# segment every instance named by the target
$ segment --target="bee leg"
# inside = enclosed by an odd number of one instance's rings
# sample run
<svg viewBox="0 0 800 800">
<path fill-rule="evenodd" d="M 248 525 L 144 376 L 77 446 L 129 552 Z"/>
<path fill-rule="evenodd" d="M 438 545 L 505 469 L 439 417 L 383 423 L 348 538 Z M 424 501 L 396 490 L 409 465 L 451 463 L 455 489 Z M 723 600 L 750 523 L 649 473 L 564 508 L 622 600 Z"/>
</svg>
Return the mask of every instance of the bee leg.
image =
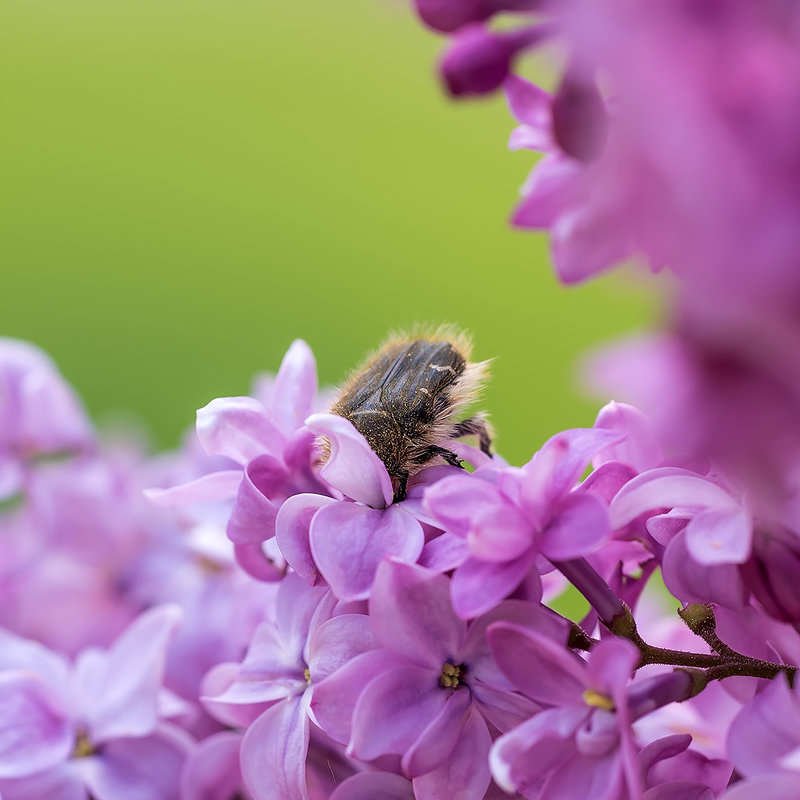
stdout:
<svg viewBox="0 0 800 800">
<path fill-rule="evenodd" d="M 444 461 L 450 465 L 463 468 L 462 460 L 453 452 L 437 445 L 429 445 L 423 452 L 420 461 L 423 463 L 439 455 Z"/>
<path fill-rule="evenodd" d="M 406 470 L 398 475 L 397 480 L 397 488 L 394 494 L 393 502 L 401 502 L 406 499 L 407 489 L 407 484 L 409 476 L 409 472 Z"/>
<path fill-rule="evenodd" d="M 478 438 L 481 451 L 491 457 L 492 453 L 491 444 L 491 438 L 489 427 L 484 419 L 479 416 L 475 416 L 453 424 L 450 435 L 454 439 L 472 435 Z"/>
</svg>

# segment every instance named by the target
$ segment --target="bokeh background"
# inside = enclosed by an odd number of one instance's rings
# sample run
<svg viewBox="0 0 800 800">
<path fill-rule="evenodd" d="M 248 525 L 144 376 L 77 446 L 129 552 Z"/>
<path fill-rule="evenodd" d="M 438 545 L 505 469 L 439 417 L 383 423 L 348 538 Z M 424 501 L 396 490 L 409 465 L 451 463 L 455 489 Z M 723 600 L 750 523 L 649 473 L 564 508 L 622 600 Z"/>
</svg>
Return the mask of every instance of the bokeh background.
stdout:
<svg viewBox="0 0 800 800">
<path fill-rule="evenodd" d="M 556 429 L 591 424 L 599 402 L 580 396 L 575 377 L 577 357 L 596 343 L 649 324 L 655 303 L 622 275 L 568 290 L 555 284 L 543 237 L 511 231 L 505 220 L 532 162 L 530 154 L 510 154 L 504 146 L 513 123 L 501 100 L 455 104 L 444 97 L 433 75 L 441 41 L 421 27 L 403 0 L 35 0 L 4 0 L 0 7 L 0 204 L 0 334 L 30 339 L 51 353 L 98 419 L 132 411 L 146 421 L 156 446 L 173 447 L 194 419 L 194 410 L 216 396 L 246 393 L 255 372 L 275 369 L 293 337 L 306 338 L 317 355 L 322 382 L 336 383 L 393 329 L 447 320 L 473 332 L 477 358 L 497 358 L 483 404 L 497 428 L 499 451 L 520 464 Z"/>
</svg>

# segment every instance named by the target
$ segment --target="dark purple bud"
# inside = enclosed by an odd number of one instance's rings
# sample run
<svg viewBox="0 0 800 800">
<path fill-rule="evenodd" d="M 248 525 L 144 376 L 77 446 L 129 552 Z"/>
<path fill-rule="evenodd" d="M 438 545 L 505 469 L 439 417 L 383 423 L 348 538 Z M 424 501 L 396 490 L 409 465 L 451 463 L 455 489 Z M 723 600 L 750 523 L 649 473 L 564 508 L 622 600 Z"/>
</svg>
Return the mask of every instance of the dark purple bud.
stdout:
<svg viewBox="0 0 800 800">
<path fill-rule="evenodd" d="M 531 26 L 511 32 L 491 32 L 480 24 L 467 26 L 455 36 L 451 46 L 443 58 L 440 69 L 448 90 L 453 96 L 486 94 L 498 89 L 510 72 L 512 62 L 518 53 L 549 35 L 550 27 L 542 25 Z"/>
<path fill-rule="evenodd" d="M 540 0 L 415 0 L 416 7 L 418 14 L 425 24 L 435 30 L 446 33 L 451 33 L 468 24 L 483 22 L 491 18 L 494 14 L 506 11 L 514 11 L 523 12 L 536 10 L 541 4 Z"/>
<path fill-rule="evenodd" d="M 798 590 L 798 576 L 800 576 L 800 544 L 795 533 L 782 529 L 777 532 L 773 531 L 756 530 L 751 558 L 740 568 L 746 585 L 753 593 L 767 613 L 774 618 L 784 622 L 795 623 L 800 621 L 800 594 Z"/>
<path fill-rule="evenodd" d="M 556 142 L 566 154 L 586 163 L 601 156 L 605 146 L 607 134 L 607 114 L 604 102 L 593 81 L 578 79 L 568 72 L 553 100 L 552 108 L 553 131 Z"/>
</svg>

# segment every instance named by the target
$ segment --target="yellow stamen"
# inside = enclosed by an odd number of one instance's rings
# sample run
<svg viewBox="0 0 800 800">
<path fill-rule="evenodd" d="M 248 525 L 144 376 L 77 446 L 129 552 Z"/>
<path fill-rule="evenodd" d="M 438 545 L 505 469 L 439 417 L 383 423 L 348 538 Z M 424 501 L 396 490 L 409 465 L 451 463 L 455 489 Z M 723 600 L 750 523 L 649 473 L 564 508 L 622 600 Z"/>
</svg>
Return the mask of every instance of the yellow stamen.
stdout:
<svg viewBox="0 0 800 800">
<path fill-rule="evenodd" d="M 587 705 L 611 711 L 615 708 L 613 701 L 608 697 L 592 689 L 586 689 L 583 694 L 583 698 Z"/>
</svg>

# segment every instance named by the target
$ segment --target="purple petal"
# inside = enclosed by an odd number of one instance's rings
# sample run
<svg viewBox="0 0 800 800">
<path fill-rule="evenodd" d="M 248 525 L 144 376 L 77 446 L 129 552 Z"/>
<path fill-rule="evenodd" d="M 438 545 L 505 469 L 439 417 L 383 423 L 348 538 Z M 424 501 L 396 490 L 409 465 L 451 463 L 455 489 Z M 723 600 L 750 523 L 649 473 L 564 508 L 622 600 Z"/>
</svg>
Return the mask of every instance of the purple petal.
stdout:
<svg viewBox="0 0 800 800">
<path fill-rule="evenodd" d="M 515 75 L 509 75 L 503 83 L 503 89 L 510 109 L 514 117 L 522 124 L 549 132 L 551 125 L 551 108 L 552 96 L 534 84 Z"/>
<path fill-rule="evenodd" d="M 230 499 L 235 496 L 242 478 L 242 470 L 227 470 L 210 473 L 190 482 L 166 489 L 148 489 L 144 490 L 145 497 L 156 505 L 168 507 L 194 503 L 207 502 Z"/>
<path fill-rule="evenodd" d="M 390 773 L 380 772 L 361 772 L 347 779 L 331 795 L 329 800 L 377 800 L 415 800 L 412 784 L 401 776 Z"/>
<path fill-rule="evenodd" d="M 556 561 L 567 560 L 582 556 L 596 549 L 609 537 L 611 532 L 608 511 L 604 503 L 591 494 L 576 491 L 571 493 L 560 503 L 552 519 L 539 536 L 539 550 L 550 559 Z"/>
<path fill-rule="evenodd" d="M 395 659 L 393 655 L 382 649 L 369 651 L 352 659 L 313 687 L 311 709 L 314 720 L 332 739 L 345 744 L 350 740 L 353 710 L 359 696 L 369 681 L 375 676 L 395 666 Z"/>
<path fill-rule="evenodd" d="M 663 458 L 663 452 L 650 419 L 638 409 L 630 405 L 612 401 L 602 408 L 598 414 L 594 427 L 623 431 L 626 435 L 625 439 L 600 451 L 594 459 L 594 464 L 597 468 L 602 464 L 612 461 L 621 462 L 629 465 L 639 472 L 655 467 Z"/>
<path fill-rule="evenodd" d="M 320 474 L 326 481 L 352 499 L 376 509 L 383 509 L 391 504 L 393 496 L 392 484 L 385 466 L 381 460 L 370 447 L 363 435 L 347 420 L 334 414 L 314 414 L 306 420 L 307 427 L 318 435 L 325 436 L 330 444 L 330 456 L 320 470 Z"/>
<path fill-rule="evenodd" d="M 355 614 L 342 614 L 326 621 L 315 630 L 311 638 L 308 650 L 308 667 L 314 683 L 319 682 L 360 654 L 379 648 L 379 643 L 373 632 L 370 618 L 365 615 Z"/>
<path fill-rule="evenodd" d="M 272 455 L 263 455 L 248 463 L 244 471 L 237 493 L 227 527 L 227 533 L 230 540 L 236 544 L 253 544 L 262 542 L 272 537 L 275 532 L 276 505 L 270 500 L 276 485 L 282 483 L 286 473 L 284 465 Z"/>
<path fill-rule="evenodd" d="M 485 794 L 491 779 L 487 757 L 491 746 L 491 738 L 485 722 L 478 711 L 473 707 L 469 712 L 463 725 L 457 734 L 455 747 L 448 758 L 436 769 L 415 779 L 413 783 L 415 794 L 418 800 L 440 800 L 447 797 L 456 798 L 460 800 L 481 800 Z"/>
<path fill-rule="evenodd" d="M 88 789 L 94 800 L 142 800 L 145 796 L 149 800 L 175 800 L 179 795 L 181 769 L 193 743 L 186 733 L 173 726 L 163 724 L 153 734 L 144 737 L 115 739 L 105 743 L 99 755 L 78 760 L 78 766 Z"/>
<path fill-rule="evenodd" d="M 313 558 L 309 538 L 309 532 L 312 519 L 320 508 L 338 502 L 331 498 L 313 494 L 300 494 L 289 498 L 279 508 L 275 523 L 277 543 L 287 562 L 302 579 L 314 586 L 320 581 L 320 576 Z"/>
<path fill-rule="evenodd" d="M 750 779 L 741 782 L 732 787 L 724 796 L 725 800 L 796 800 L 800 795 L 800 775 L 774 774 Z M 669 795 L 665 800 L 674 800 Z M 708 800 L 702 796 L 697 800 Z M 646 800 L 651 800 L 650 796 L 646 796 Z M 685 800 L 680 797 L 676 800 Z"/>
<path fill-rule="evenodd" d="M 184 800 L 230 800 L 237 792 L 241 793 L 243 786 L 239 757 L 242 735 L 232 731 L 223 731 L 212 735 L 200 742 L 185 761 L 181 777 L 181 790 L 180 797 Z"/>
<path fill-rule="evenodd" d="M 470 692 L 463 687 L 450 694 L 439 714 L 431 720 L 420 736 L 405 753 L 401 763 L 404 774 L 412 778 L 422 775 L 440 767 L 450 756 L 460 737 L 459 733 L 464 723 L 471 704 Z"/>
<path fill-rule="evenodd" d="M 241 747 L 241 766 L 245 784 L 254 800 L 308 800 L 305 772 L 305 765 L 309 739 L 309 721 L 307 709 L 310 698 L 310 691 L 301 695 L 279 703 L 265 711 L 246 731 Z"/>
<path fill-rule="evenodd" d="M 217 455 L 226 456 L 240 464 L 244 465 L 259 455 L 269 452 L 274 454 L 282 452 L 284 437 L 268 418 L 264 406 L 252 397 L 230 397 L 215 399 L 197 411 L 197 420 L 196 427 L 198 439 L 205 452 L 211 456 Z"/>
<path fill-rule="evenodd" d="M 366 761 L 388 754 L 402 754 L 414 744 L 430 722 L 440 714 L 451 692 L 439 686 L 439 674 L 430 669 L 422 669 L 415 667 L 398 667 L 384 671 L 367 684 L 356 703 L 352 720 L 352 734 L 349 749 L 355 757 Z"/>
<path fill-rule="evenodd" d="M 234 555 L 237 565 L 255 580 L 271 583 L 281 580 L 286 571 L 276 564 L 264 551 L 261 543 L 234 545 Z"/>
<path fill-rule="evenodd" d="M 317 390 L 317 380 L 316 363 L 309 345 L 301 339 L 297 339 L 291 345 L 284 356 L 273 385 L 270 401 L 271 415 L 282 432 L 288 437 L 293 431 L 302 426 L 305 419 L 311 414 Z"/>
<path fill-rule="evenodd" d="M 629 641 L 614 637 L 610 637 L 603 640 L 593 648 L 590 654 L 588 664 L 588 674 L 592 685 L 611 697 L 617 697 L 627 684 L 641 659 L 641 654 L 638 648 Z"/>
<path fill-rule="evenodd" d="M 53 768 L 17 779 L 0 780 L 0 791 L 4 800 L 69 800 L 89 800 L 89 795 L 82 779 L 73 761 L 66 761 Z"/>
<path fill-rule="evenodd" d="M 523 791 L 541 784 L 548 772 L 558 770 L 575 754 L 575 746 L 572 738 L 577 728 L 585 720 L 587 713 L 585 706 L 570 706 L 563 708 L 545 710 L 496 740 L 490 751 L 489 761 L 493 778 L 501 788 L 510 793 L 519 789 Z"/>
<path fill-rule="evenodd" d="M 728 563 L 742 564 L 749 558 L 752 544 L 752 518 L 745 510 L 737 508 L 708 509 L 692 518 L 686 527 L 686 545 L 690 555 L 701 564 L 708 565 Z"/>
<path fill-rule="evenodd" d="M 471 619 L 487 612 L 516 589 L 530 571 L 535 561 L 536 551 L 531 548 L 519 558 L 503 563 L 491 563 L 469 558 L 453 572 L 450 589 L 453 607 L 457 615 L 463 619 Z"/>
<path fill-rule="evenodd" d="M 449 581 L 445 576 L 417 566 L 390 560 L 382 562 L 378 568 L 375 586 L 369 603 L 370 617 L 376 635 L 386 649 L 400 657 L 404 662 L 439 671 L 445 662 L 454 658 L 459 654 L 466 631 L 466 624 L 454 614 L 450 600 Z"/>
<path fill-rule="evenodd" d="M 26 671 L 18 670 L 0 671 L 0 778 L 14 778 L 32 774 L 55 766 L 68 758 L 74 741 L 74 730 L 62 702 L 48 686 L 36 676 Z"/>
<path fill-rule="evenodd" d="M 683 507 L 702 507 L 738 509 L 738 504 L 729 494 L 714 484 L 697 474 L 683 469 L 668 467 L 661 467 L 640 474 L 623 487 L 613 500 L 610 507 L 612 527 L 615 531 L 646 512 L 662 508 Z"/>
<path fill-rule="evenodd" d="M 531 629 L 507 622 L 498 622 L 488 627 L 487 634 L 490 648 L 499 667 L 514 686 L 536 702 L 546 705 L 559 706 L 580 703 L 582 694 L 589 682 L 587 667 L 559 642 L 554 641 Z"/>
<path fill-rule="evenodd" d="M 345 601 L 369 598 L 378 566 L 383 559 L 393 555 L 404 561 L 417 561 L 424 544 L 424 535 L 420 523 L 402 510 L 400 503 L 383 510 L 346 502 L 338 502 L 320 509 L 310 523 L 310 542 L 312 555 L 320 571 L 338 598 Z"/>
<path fill-rule="evenodd" d="M 464 563 L 468 556 L 468 549 L 466 541 L 462 538 L 454 534 L 447 532 L 427 542 L 424 547 L 418 563 L 422 566 L 438 572 L 447 572 Z"/>
<path fill-rule="evenodd" d="M 619 754 L 615 751 L 610 754 L 599 758 L 587 758 L 578 754 L 572 759 L 561 764 L 558 769 L 552 771 L 542 791 L 544 797 L 561 797 L 592 798 L 592 800 L 617 800 L 620 796 L 623 776 Z"/>
<path fill-rule="evenodd" d="M 167 646 L 182 616 L 181 608 L 173 605 L 163 605 L 142 613 L 114 643 L 107 652 L 88 650 L 81 654 L 76 663 L 76 680 L 78 693 L 81 699 L 82 717 L 87 725 L 92 743 L 99 744 L 110 739 L 128 736 L 145 736 L 155 728 L 158 717 L 158 694 L 162 683 Z"/>
<path fill-rule="evenodd" d="M 747 777 L 776 771 L 783 757 L 800 747 L 800 705 L 796 696 L 789 687 L 785 676 L 779 674 L 746 706 L 734 720 L 729 731 L 727 748 L 729 757 L 739 772 Z"/>
<path fill-rule="evenodd" d="M 747 594 L 738 567 L 732 564 L 703 565 L 694 560 L 689 554 L 686 542 L 686 534 L 685 530 L 677 534 L 669 544 L 664 554 L 662 568 L 665 583 L 670 592 L 684 603 L 698 602 L 702 603 L 711 602 L 718 603 L 728 608 L 741 609 L 745 602 Z"/>
<path fill-rule="evenodd" d="M 565 208 L 574 201 L 582 179 L 581 170 L 576 161 L 559 155 L 548 155 L 540 161 L 529 176 L 523 189 L 523 198 L 514 210 L 511 220 L 513 226 L 528 229 L 548 229 L 563 213 Z"/>
</svg>

